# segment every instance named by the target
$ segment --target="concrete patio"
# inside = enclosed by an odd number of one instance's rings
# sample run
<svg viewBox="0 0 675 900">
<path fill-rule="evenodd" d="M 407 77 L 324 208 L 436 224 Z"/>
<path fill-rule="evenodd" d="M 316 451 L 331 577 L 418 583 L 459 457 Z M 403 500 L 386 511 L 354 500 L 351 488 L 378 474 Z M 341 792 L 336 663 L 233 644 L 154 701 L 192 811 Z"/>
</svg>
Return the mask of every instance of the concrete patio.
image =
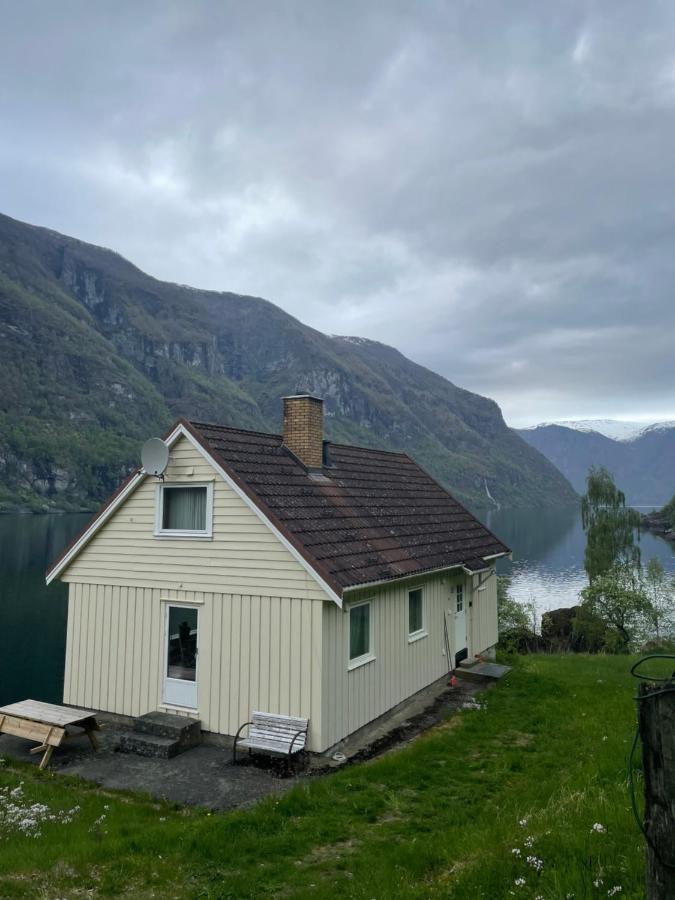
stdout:
<svg viewBox="0 0 675 900">
<path fill-rule="evenodd" d="M 182 805 L 199 805 L 216 810 L 225 810 L 250 806 L 268 795 L 283 794 L 296 784 L 352 763 L 361 762 L 408 743 L 427 730 L 441 723 L 454 711 L 474 702 L 473 697 L 488 686 L 460 678 L 452 689 L 445 678 L 428 687 L 391 711 L 358 731 L 326 754 L 312 756 L 304 772 L 285 776 L 284 763 L 270 763 L 263 759 L 232 765 L 231 748 L 207 743 L 192 748 L 171 759 L 150 758 L 117 751 L 122 737 L 130 733 L 130 727 L 102 714 L 97 717 L 104 728 L 99 734 L 100 750 L 94 753 L 85 737 L 70 742 L 57 749 L 52 756 L 49 771 L 92 781 L 106 788 L 144 792 L 155 798 Z M 32 742 L 3 734 L 0 738 L 0 756 L 15 759 L 37 766 L 39 761 L 30 751 Z"/>
</svg>

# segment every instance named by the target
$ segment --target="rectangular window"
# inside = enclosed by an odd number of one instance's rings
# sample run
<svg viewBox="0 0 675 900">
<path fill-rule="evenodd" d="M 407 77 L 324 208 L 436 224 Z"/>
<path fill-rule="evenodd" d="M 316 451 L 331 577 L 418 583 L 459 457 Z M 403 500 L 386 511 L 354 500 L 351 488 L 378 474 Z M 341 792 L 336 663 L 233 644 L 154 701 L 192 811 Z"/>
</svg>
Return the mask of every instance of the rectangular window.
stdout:
<svg viewBox="0 0 675 900">
<path fill-rule="evenodd" d="M 424 627 L 423 616 L 423 593 L 422 588 L 408 591 L 409 634 L 411 636 L 422 632 Z"/>
<path fill-rule="evenodd" d="M 368 602 L 350 608 L 349 615 L 350 620 L 349 624 L 350 630 L 349 657 L 350 663 L 370 656 L 371 650 L 370 603 Z"/>
<path fill-rule="evenodd" d="M 456 586 L 456 612 L 461 613 L 464 609 L 464 598 L 463 585 L 460 584 Z"/>
<path fill-rule="evenodd" d="M 212 485 L 184 485 L 163 484 L 159 485 L 156 535 L 210 537 L 212 533 Z"/>
</svg>

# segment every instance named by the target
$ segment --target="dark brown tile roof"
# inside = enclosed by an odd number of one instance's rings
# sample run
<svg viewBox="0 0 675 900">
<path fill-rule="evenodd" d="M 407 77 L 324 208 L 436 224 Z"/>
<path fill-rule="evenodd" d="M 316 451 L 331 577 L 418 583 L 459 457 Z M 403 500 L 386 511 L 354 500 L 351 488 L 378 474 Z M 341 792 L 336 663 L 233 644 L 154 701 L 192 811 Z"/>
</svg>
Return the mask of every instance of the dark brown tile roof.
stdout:
<svg viewBox="0 0 675 900">
<path fill-rule="evenodd" d="M 195 435 L 301 552 L 339 594 L 345 588 L 460 564 L 473 572 L 486 568 L 485 557 L 509 552 L 508 548 L 406 454 L 327 443 L 328 464 L 318 478 L 310 473 L 283 447 L 281 436 L 193 422 L 187 424 Z"/>
</svg>

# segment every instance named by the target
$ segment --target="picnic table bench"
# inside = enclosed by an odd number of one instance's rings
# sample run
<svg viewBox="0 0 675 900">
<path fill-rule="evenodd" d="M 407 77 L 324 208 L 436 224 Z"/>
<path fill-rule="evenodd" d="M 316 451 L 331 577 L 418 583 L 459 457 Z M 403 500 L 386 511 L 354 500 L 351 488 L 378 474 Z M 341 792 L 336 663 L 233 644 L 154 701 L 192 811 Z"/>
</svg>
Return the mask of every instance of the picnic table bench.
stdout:
<svg viewBox="0 0 675 900">
<path fill-rule="evenodd" d="M 48 764 L 54 749 L 70 738 L 86 734 L 94 750 L 99 748 L 94 732 L 101 729 L 92 711 L 57 705 L 29 699 L 0 707 L 0 734 L 8 734 L 39 742 L 38 746 L 31 749 L 30 754 L 44 752 L 39 768 L 44 769 Z M 73 734 L 66 730 L 73 725 L 83 730 Z"/>
<path fill-rule="evenodd" d="M 233 762 L 236 762 L 237 749 L 242 747 L 272 755 L 285 756 L 289 761 L 293 754 L 300 753 L 305 747 L 308 730 L 309 720 L 304 718 L 254 711 L 250 722 L 244 723 L 239 729 L 235 737 L 233 747 Z M 244 738 L 240 737 L 241 733 L 246 726 L 249 726 L 248 736 Z"/>
</svg>

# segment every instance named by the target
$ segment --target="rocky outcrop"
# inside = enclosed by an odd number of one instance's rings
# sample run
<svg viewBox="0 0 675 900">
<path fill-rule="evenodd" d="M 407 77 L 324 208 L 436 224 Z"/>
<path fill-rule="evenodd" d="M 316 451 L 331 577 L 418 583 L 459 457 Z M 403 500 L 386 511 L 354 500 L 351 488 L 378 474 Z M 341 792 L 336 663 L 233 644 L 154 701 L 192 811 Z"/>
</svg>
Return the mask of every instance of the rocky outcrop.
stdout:
<svg viewBox="0 0 675 900">
<path fill-rule="evenodd" d="M 641 522 L 643 528 L 664 539 L 675 543 L 675 529 L 673 526 L 673 513 L 669 508 L 664 510 L 656 511 L 642 515 Z"/>
</svg>

